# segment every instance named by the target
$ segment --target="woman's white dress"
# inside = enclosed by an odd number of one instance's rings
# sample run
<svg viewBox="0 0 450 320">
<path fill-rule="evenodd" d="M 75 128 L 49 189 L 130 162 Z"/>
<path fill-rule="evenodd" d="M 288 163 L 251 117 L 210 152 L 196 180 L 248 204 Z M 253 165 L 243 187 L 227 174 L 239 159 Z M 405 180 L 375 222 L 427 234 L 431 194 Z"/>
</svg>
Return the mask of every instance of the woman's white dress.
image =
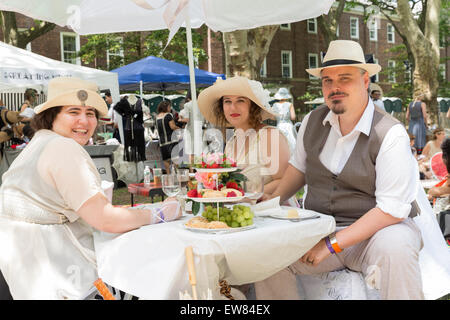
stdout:
<svg viewBox="0 0 450 320">
<path fill-rule="evenodd" d="M 14 299 L 76 299 L 83 298 L 93 286 L 93 282 L 98 278 L 93 238 L 93 228 L 81 219 L 76 212 L 86 201 L 98 193 L 104 194 L 101 185 L 101 180 L 95 165 L 87 152 L 72 139 L 63 137 L 49 130 L 39 130 L 3 176 L 3 182 L 0 188 L 0 267 Z"/>
<path fill-rule="evenodd" d="M 288 102 L 284 102 L 280 103 L 278 102 L 273 104 L 272 109 L 277 115 L 277 128 L 284 134 L 288 141 L 289 147 L 292 155 L 295 148 L 296 142 L 296 132 L 293 124 L 290 118 L 290 107 L 292 103 Z"/>
</svg>

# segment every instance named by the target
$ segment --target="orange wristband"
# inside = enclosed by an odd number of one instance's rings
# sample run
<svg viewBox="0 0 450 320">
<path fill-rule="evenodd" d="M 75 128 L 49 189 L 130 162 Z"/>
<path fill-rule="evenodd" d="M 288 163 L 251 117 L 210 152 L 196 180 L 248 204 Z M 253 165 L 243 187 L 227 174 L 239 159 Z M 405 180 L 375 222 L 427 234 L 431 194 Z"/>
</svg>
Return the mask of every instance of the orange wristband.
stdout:
<svg viewBox="0 0 450 320">
<path fill-rule="evenodd" d="M 332 247 L 336 253 L 342 252 L 342 250 L 339 246 L 336 239 L 335 234 L 334 232 L 330 237 L 329 235 L 330 242 Z"/>
</svg>

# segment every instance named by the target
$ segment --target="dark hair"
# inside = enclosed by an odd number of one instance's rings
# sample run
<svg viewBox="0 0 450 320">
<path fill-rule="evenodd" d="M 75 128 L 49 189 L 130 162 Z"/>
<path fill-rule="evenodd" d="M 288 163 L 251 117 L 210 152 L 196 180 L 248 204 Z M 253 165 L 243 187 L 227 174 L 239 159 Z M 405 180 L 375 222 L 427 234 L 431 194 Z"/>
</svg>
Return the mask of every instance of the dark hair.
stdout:
<svg viewBox="0 0 450 320">
<path fill-rule="evenodd" d="M 107 89 L 104 91 L 104 95 L 110 97 L 111 97 L 111 93 L 109 89 Z"/>
<path fill-rule="evenodd" d="M 256 129 L 258 126 L 262 121 L 262 109 L 254 102 L 250 99 L 249 98 L 250 102 L 249 119 L 249 123 L 251 127 Z M 217 121 L 219 126 L 222 127 L 226 127 L 227 119 L 226 121 L 225 115 L 223 109 L 223 97 L 221 97 L 214 106 L 214 112 L 217 116 Z"/>
<path fill-rule="evenodd" d="M 61 111 L 63 107 L 62 106 L 58 106 L 56 107 L 52 107 L 34 115 L 30 124 L 32 129 L 36 132 L 37 131 L 43 129 L 52 130 L 53 123 L 56 117 Z M 94 109 L 97 120 L 99 119 L 99 113 L 97 109 Z"/>
<path fill-rule="evenodd" d="M 437 134 L 441 132 L 444 132 L 444 128 L 440 127 L 437 128 L 433 130 L 433 135 L 432 140 L 436 140 L 437 138 Z"/>
<path fill-rule="evenodd" d="M 371 94 L 375 94 L 373 93 L 378 92 L 381 94 L 380 90 L 376 89 L 375 89 L 371 91 Z"/>
<path fill-rule="evenodd" d="M 441 145 L 442 152 L 442 156 L 445 164 L 446 164 L 447 171 L 450 175 L 450 138 L 446 138 Z"/>
<path fill-rule="evenodd" d="M 25 90 L 24 97 L 26 100 L 30 100 L 31 98 L 35 98 L 37 93 L 36 89 L 28 88 Z"/>
<path fill-rule="evenodd" d="M 23 127 L 22 131 L 23 135 L 27 137 L 31 140 L 34 135 L 34 131 L 35 132 L 33 128 L 28 124 L 27 124 Z"/>
<path fill-rule="evenodd" d="M 171 102 L 168 100 L 164 100 L 162 101 L 158 104 L 157 111 L 159 113 L 168 112 L 168 109 L 170 105 L 171 107 Z"/>
</svg>

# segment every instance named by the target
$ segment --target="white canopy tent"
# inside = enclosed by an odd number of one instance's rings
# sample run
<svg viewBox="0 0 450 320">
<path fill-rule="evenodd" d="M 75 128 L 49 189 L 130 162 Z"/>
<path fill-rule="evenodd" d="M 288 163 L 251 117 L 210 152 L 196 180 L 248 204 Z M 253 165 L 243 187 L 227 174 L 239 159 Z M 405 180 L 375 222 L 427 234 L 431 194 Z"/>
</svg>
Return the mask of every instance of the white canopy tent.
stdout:
<svg viewBox="0 0 450 320">
<path fill-rule="evenodd" d="M 0 92 L 22 92 L 27 88 L 34 88 L 40 91 L 46 92 L 48 81 L 59 76 L 77 77 L 95 82 L 98 85 L 100 90 L 106 89 L 110 89 L 113 100 L 116 101 L 120 100 L 119 93 L 118 74 L 114 73 L 68 63 L 48 58 L 29 51 L 25 50 L 0 42 Z"/>
</svg>

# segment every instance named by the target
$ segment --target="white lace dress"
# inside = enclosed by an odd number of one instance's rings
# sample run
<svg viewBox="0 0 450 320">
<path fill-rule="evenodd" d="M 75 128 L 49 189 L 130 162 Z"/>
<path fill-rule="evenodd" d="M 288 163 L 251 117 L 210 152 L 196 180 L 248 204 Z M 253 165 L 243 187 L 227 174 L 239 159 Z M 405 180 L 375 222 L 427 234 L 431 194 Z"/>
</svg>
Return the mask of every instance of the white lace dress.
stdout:
<svg viewBox="0 0 450 320">
<path fill-rule="evenodd" d="M 296 132 L 293 124 L 290 118 L 290 110 L 291 102 L 284 102 L 282 103 L 274 103 L 272 107 L 272 111 L 274 111 L 277 115 L 277 127 L 285 136 L 287 138 L 291 153 L 292 154 L 295 148 L 296 142 Z"/>
<path fill-rule="evenodd" d="M 93 229 L 75 213 L 86 201 L 99 192 L 104 195 L 101 185 L 101 180 L 95 165 L 87 152 L 72 139 L 63 137 L 49 130 L 39 130 L 3 176 L 3 182 L 0 189 L 0 267 L 14 299 L 80 299 L 93 287 L 93 283 L 98 277 L 96 267 L 93 238 Z"/>
</svg>

